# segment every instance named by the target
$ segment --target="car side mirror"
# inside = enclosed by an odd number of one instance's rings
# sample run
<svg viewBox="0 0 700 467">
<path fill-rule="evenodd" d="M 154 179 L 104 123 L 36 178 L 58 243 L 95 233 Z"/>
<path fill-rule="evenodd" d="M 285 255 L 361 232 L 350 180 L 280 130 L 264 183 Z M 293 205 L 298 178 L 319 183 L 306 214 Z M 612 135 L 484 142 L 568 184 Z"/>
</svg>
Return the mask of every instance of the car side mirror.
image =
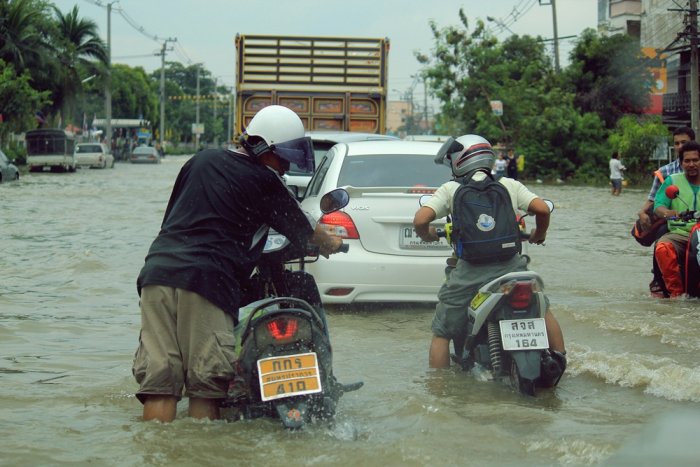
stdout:
<svg viewBox="0 0 700 467">
<path fill-rule="evenodd" d="M 341 188 L 337 188 L 323 195 L 320 201 L 320 206 L 322 213 L 327 214 L 336 211 L 346 206 L 349 202 L 350 197 L 347 191 Z"/>
</svg>

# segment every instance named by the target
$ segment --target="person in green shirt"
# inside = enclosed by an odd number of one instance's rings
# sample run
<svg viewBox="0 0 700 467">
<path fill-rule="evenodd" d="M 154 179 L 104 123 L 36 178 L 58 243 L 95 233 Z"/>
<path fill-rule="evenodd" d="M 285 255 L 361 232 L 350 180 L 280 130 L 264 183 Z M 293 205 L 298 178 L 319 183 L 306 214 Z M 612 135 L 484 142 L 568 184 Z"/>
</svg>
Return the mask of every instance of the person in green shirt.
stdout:
<svg viewBox="0 0 700 467">
<path fill-rule="evenodd" d="M 667 223 L 669 232 L 663 235 L 657 242 L 654 252 L 667 289 L 671 297 L 682 296 L 685 292 L 685 287 L 681 272 L 680 264 L 685 263 L 686 250 L 690 230 L 696 225 L 697 220 L 684 221 L 678 218 L 679 214 L 684 211 L 698 211 L 700 204 L 699 199 L 700 187 L 700 143 L 690 141 L 682 146 L 679 152 L 679 160 L 682 172 L 668 176 L 655 195 L 654 212 L 657 216 L 667 219 Z M 678 196 L 672 199 L 667 196 L 666 188 L 672 185 L 678 187 Z"/>
</svg>

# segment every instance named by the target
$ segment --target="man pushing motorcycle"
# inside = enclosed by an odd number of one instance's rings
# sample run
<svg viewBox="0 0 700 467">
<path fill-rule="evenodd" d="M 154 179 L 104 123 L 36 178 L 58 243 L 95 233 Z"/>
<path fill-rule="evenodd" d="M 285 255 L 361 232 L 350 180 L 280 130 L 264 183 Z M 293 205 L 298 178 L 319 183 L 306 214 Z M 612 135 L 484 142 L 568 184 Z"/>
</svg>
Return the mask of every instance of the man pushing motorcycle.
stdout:
<svg viewBox="0 0 700 467">
<path fill-rule="evenodd" d="M 672 298 L 682 296 L 685 292 L 684 281 L 682 277 L 680 265 L 686 263 L 686 249 L 689 237 L 689 233 L 697 223 L 697 218 L 686 221 L 677 218 L 682 211 L 698 211 L 700 204 L 698 199 L 700 195 L 700 143 L 689 141 L 682 146 L 678 154 L 678 159 L 682 172 L 668 176 L 656 194 L 654 204 L 654 213 L 659 217 L 667 219 L 668 233 L 664 234 L 657 242 L 655 248 L 655 256 L 667 290 Z M 672 199 L 667 196 L 666 189 L 671 185 L 678 187 L 678 195 Z"/>
<path fill-rule="evenodd" d="M 481 285 L 506 273 L 527 270 L 527 258 L 520 255 L 519 241 L 499 245 L 496 251 L 490 252 L 488 247 L 476 245 L 471 257 L 465 252 L 461 254 L 454 269 L 450 273 L 438 294 L 438 301 L 432 323 L 433 335 L 429 352 L 429 367 L 434 368 L 449 368 L 449 340 L 459 341 L 467 332 L 468 320 L 467 307 Z M 461 210 L 455 203 L 455 197 L 461 185 L 473 182 L 478 183 L 488 182 L 495 157 L 491 144 L 479 135 L 465 135 L 455 139 L 449 139 L 440 150 L 435 162 L 450 165 L 455 179 L 442 185 L 429 200 L 415 213 L 414 226 L 417 234 L 426 242 L 438 241 L 436 229 L 430 226 L 431 222 Z M 508 193 L 500 198 L 503 205 L 494 207 L 503 210 L 508 219 L 479 218 L 477 223 L 480 230 L 497 232 L 502 228 L 512 230 L 506 234 L 520 239 L 515 221 L 515 208 L 535 214 L 536 227 L 529 236 L 529 243 L 540 244 L 544 242 L 549 224 L 550 210 L 544 201 L 531 192 L 521 183 L 511 178 L 503 177 L 496 182 L 503 186 L 497 189 Z M 551 311 L 547 308 L 545 320 L 550 347 L 563 362 L 566 351 L 560 326 Z"/>
<path fill-rule="evenodd" d="M 136 396 L 143 404 L 143 419 L 170 422 L 176 417 L 176 404 L 183 392 L 189 399 L 189 416 L 196 418 L 219 419 L 219 401 L 225 397 L 234 372 L 235 349 L 233 330 L 244 293 L 243 287 L 260 258 L 269 228 L 273 228 L 299 246 L 309 241 L 316 244 L 324 256 L 336 252 L 343 242 L 319 226 L 313 227 L 281 178 L 293 161 L 300 168 L 313 172 L 313 150 L 300 119 L 291 109 L 275 105 L 261 109 L 250 122 L 240 141 L 242 147 L 235 151 L 216 149 L 200 151 L 185 163 L 176 179 L 158 236 L 152 243 L 137 281 L 142 323 L 138 349 L 134 358 L 133 373 L 140 386 Z"/>
</svg>

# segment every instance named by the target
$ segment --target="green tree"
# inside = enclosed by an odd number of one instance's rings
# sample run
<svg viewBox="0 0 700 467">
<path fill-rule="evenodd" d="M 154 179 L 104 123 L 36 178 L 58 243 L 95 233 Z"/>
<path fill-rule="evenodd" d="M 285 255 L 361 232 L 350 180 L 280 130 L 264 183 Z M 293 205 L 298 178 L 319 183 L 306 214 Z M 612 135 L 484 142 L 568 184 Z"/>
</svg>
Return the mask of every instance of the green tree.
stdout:
<svg viewBox="0 0 700 467">
<path fill-rule="evenodd" d="M 627 114 L 641 114 L 649 104 L 650 89 L 653 84 L 653 78 L 648 68 L 648 60 L 641 53 L 638 41 L 627 35 L 600 36 L 593 29 L 586 29 L 570 54 L 570 64 L 563 74 L 562 84 L 576 94 L 574 104 L 583 112 L 595 112 L 602 118 L 608 128 L 612 129 L 621 116 Z"/>
<path fill-rule="evenodd" d="M 6 63 L 0 59 L 0 113 L 2 113 L 2 123 L 0 123 L 0 146 L 4 142 L 7 135 L 12 132 L 21 132 L 31 128 L 36 128 L 37 124 L 35 115 L 37 110 L 49 102 L 49 91 L 39 92 L 30 86 L 31 77 L 27 71 L 18 76 L 13 66 Z"/>
<path fill-rule="evenodd" d="M 488 33 L 481 20 L 477 20 L 475 29 L 470 32 L 468 19 L 460 9 L 461 25 L 439 29 L 435 23 L 431 23 L 435 44 L 432 57 L 418 54 L 417 59 L 425 65 L 424 74 L 434 95 L 442 102 L 442 111 L 438 118 L 439 125 L 452 135 L 468 133 L 481 134 L 494 143 L 498 142 L 514 148 L 516 152 L 526 155 L 525 177 L 585 180 L 600 178 L 607 155 L 607 134 L 603 122 L 593 113 L 580 113 L 574 106 L 574 94 L 562 88 L 541 40 L 528 36 L 513 36 L 501 43 Z M 503 116 L 495 116 L 490 106 L 492 99 L 503 102 Z"/>
<path fill-rule="evenodd" d="M 617 123 L 616 127 L 609 137 L 611 147 L 618 152 L 626 167 L 626 174 L 632 183 L 649 182 L 652 170 L 657 166 L 651 158 L 660 145 L 663 152 L 669 145 L 669 135 L 668 130 L 661 122 L 659 116 L 646 117 L 624 116 Z"/>
<path fill-rule="evenodd" d="M 108 61 L 106 45 L 99 36 L 96 23 L 90 19 L 79 18 L 79 7 L 75 6 L 68 13 L 63 14 L 58 8 L 54 7 L 57 25 L 57 29 L 55 45 L 58 59 L 61 65 L 57 77 L 58 86 L 54 89 L 53 97 L 55 108 L 60 109 L 66 120 L 76 120 L 80 113 L 76 107 L 76 100 L 83 92 L 83 80 L 93 75 L 104 75 Z"/>
<path fill-rule="evenodd" d="M 121 64 L 114 64 L 112 68 L 112 118 L 142 118 L 150 121 L 155 125 L 158 120 L 158 97 L 157 84 L 152 81 L 142 67 L 131 67 Z"/>
</svg>

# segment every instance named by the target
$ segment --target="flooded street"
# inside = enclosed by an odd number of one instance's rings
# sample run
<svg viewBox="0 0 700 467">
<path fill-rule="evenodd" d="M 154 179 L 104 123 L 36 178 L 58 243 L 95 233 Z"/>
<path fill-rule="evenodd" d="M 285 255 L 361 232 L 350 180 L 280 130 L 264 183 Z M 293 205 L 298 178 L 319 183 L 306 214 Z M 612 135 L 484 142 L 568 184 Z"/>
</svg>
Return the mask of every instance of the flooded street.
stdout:
<svg viewBox="0 0 700 467">
<path fill-rule="evenodd" d="M 130 371 L 140 325 L 135 281 L 150 243 L 158 231 L 173 182 L 186 157 L 168 157 L 159 165 L 117 164 L 113 170 L 81 170 L 73 174 L 25 174 L 18 183 L 0 184 L 0 405 L 2 409 L 0 465 L 267 465 L 419 466 L 426 465 L 620 465 L 623 449 L 660 417 L 694 413 L 700 401 L 700 303 L 696 300 L 663 300 L 648 298 L 652 250 L 637 245 L 628 234 L 646 191 L 627 190 L 614 199 L 606 188 L 531 185 L 533 191 L 556 202 L 546 247 L 530 247 L 531 268 L 542 275 L 553 310 L 563 327 L 570 365 L 558 388 L 529 399 L 479 374 L 427 369 L 432 305 L 330 308 L 328 317 L 334 349 L 335 373 L 342 382 L 365 381 L 363 389 L 343 396 L 334 426 L 319 425 L 299 432 L 285 431 L 277 421 L 199 422 L 184 417 L 184 404 L 171 425 L 140 422 L 141 406 L 133 395 L 137 387 Z M 692 450 L 700 460 L 697 446 L 653 446 L 666 438 L 653 435 L 644 446 L 672 465 L 686 465 L 676 456 Z M 682 439 L 684 424 L 662 424 L 672 438 Z M 660 465 L 647 455 L 648 465 Z"/>
</svg>

